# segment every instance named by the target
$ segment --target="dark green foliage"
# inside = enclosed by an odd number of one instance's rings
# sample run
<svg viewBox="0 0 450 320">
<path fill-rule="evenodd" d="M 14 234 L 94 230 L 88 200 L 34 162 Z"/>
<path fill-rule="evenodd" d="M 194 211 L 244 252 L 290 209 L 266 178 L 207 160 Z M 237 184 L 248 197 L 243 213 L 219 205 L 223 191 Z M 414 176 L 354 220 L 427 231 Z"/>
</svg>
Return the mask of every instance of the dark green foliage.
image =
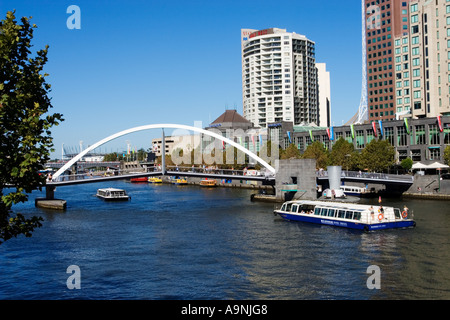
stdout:
<svg viewBox="0 0 450 320">
<path fill-rule="evenodd" d="M 15 19 L 15 12 L 8 12 L 5 20 L 0 21 L 0 168 L 0 243 L 20 234 L 30 236 L 34 228 L 41 226 L 42 217 L 25 218 L 22 214 L 13 214 L 11 209 L 14 204 L 27 201 L 27 193 L 40 188 L 45 184 L 45 176 L 38 174 L 50 157 L 50 152 L 53 145 L 50 128 L 63 120 L 60 113 L 45 115 L 52 106 L 49 96 L 50 86 L 45 80 L 46 74 L 42 72 L 47 60 L 47 54 L 48 46 L 32 55 L 30 49 L 35 25 L 31 25 L 28 18 L 23 17 L 19 25 Z"/>
</svg>

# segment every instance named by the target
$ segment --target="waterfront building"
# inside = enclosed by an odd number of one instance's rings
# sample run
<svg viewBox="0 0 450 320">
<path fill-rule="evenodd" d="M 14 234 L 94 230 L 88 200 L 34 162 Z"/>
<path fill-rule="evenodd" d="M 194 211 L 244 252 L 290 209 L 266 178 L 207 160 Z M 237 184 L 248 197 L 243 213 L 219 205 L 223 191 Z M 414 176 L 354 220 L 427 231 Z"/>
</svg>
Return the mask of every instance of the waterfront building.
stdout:
<svg viewBox="0 0 450 320">
<path fill-rule="evenodd" d="M 435 1 L 411 0 L 405 10 L 408 10 L 409 32 L 405 32 L 402 36 L 396 37 L 394 41 L 396 69 L 396 109 L 398 115 L 415 118 L 434 117 L 441 115 L 450 115 L 450 74 L 450 1 L 443 0 Z"/>
<path fill-rule="evenodd" d="M 266 137 L 266 130 L 256 126 L 250 121 L 245 118 L 235 110 L 227 110 L 211 123 L 205 130 L 211 130 L 243 146 L 250 151 L 255 153 L 259 152 L 260 146 L 260 142 L 268 139 L 263 139 L 262 134 Z M 206 136 L 202 138 L 204 151 L 208 145 L 211 147 L 216 146 L 210 142 L 214 139 Z"/>
<path fill-rule="evenodd" d="M 187 131 L 179 130 L 179 131 L 170 136 L 165 136 L 165 155 L 171 155 L 175 150 L 180 149 L 186 152 L 191 152 L 200 145 L 200 136 L 196 134 L 192 134 Z M 157 156 L 161 156 L 163 151 L 162 150 L 162 138 L 156 138 L 152 140 L 152 149 L 153 153 Z"/>
<path fill-rule="evenodd" d="M 302 154 L 307 147 L 315 141 L 321 142 L 327 149 L 332 150 L 334 144 L 340 137 L 353 144 L 355 150 L 362 151 L 368 143 L 375 139 L 380 139 L 387 140 L 395 149 L 397 162 L 401 162 L 403 159 L 410 158 L 415 162 L 421 162 L 425 164 L 429 164 L 436 161 L 443 162 L 444 150 L 450 143 L 450 116 L 441 117 L 396 120 L 388 121 L 373 121 L 369 123 L 347 125 L 327 128 L 315 127 L 302 127 L 288 126 L 284 123 L 273 123 L 269 124 L 269 135 L 272 136 L 276 134 L 280 136 L 280 147 L 285 148 L 291 143 L 295 144 Z"/>
<path fill-rule="evenodd" d="M 326 124 L 328 120 L 320 119 L 319 96 L 320 89 L 315 57 L 315 43 L 304 36 L 296 33 L 287 32 L 286 29 L 272 28 L 263 30 L 241 29 L 242 80 L 243 100 L 243 116 L 257 127 L 265 128 L 270 122 L 289 121 L 297 125 L 303 124 L 308 125 L 313 124 L 318 125 L 321 121 Z M 328 73 L 324 72 L 323 84 L 327 84 Z M 329 89 L 324 87 L 323 94 L 327 93 Z M 330 99 L 328 95 L 328 108 Z"/>
<path fill-rule="evenodd" d="M 366 12 L 366 39 L 367 73 L 368 106 L 369 120 L 395 120 L 395 82 L 397 74 L 400 70 L 396 71 L 394 65 L 394 52 L 393 39 L 408 33 L 409 27 L 409 21 L 407 13 L 409 0 L 402 1 L 396 0 L 365 0 Z M 409 61 L 405 61 L 401 68 L 409 66 Z"/>
<path fill-rule="evenodd" d="M 317 125 L 324 127 L 329 127 L 331 124 L 331 100 L 330 102 L 331 92 L 330 73 L 326 69 L 326 63 L 316 63 L 317 70 L 318 74 L 318 88 L 319 94 L 318 92 L 319 100 L 319 117 Z"/>
<path fill-rule="evenodd" d="M 365 0 L 367 21 L 366 27 L 367 76 L 369 120 L 388 120 L 401 119 L 405 117 L 414 118 L 436 117 L 440 115 L 450 115 L 450 108 L 449 74 L 450 68 L 449 60 L 450 54 L 450 2 L 446 0 L 405 0 L 401 1 L 391 0 Z"/>
</svg>

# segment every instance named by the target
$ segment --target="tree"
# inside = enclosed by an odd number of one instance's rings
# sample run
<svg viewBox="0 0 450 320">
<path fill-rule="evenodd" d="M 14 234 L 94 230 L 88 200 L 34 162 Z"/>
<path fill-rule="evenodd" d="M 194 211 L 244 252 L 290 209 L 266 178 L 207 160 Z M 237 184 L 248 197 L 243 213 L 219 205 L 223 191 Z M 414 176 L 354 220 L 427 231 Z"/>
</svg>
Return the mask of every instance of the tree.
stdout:
<svg viewBox="0 0 450 320">
<path fill-rule="evenodd" d="M 291 143 L 286 149 L 281 151 L 280 159 L 300 159 L 301 157 L 301 156 L 300 152 L 295 144 Z"/>
<path fill-rule="evenodd" d="M 329 153 L 321 142 L 317 141 L 315 141 L 307 147 L 305 151 L 302 156 L 302 158 L 307 159 L 316 159 L 316 167 L 317 169 L 322 168 L 326 168 L 329 162 Z"/>
<path fill-rule="evenodd" d="M 374 139 L 367 145 L 361 153 L 361 164 L 364 169 L 375 172 L 382 172 L 386 170 L 395 163 L 395 150 L 393 146 L 386 140 L 380 140 Z"/>
<path fill-rule="evenodd" d="M 450 163 L 450 146 L 446 146 L 446 148 L 444 150 L 444 158 L 445 164 L 449 165 Z"/>
<path fill-rule="evenodd" d="M 413 162 L 414 161 L 410 158 L 406 158 L 401 161 L 401 167 L 407 171 L 408 171 L 412 168 Z"/>
<path fill-rule="evenodd" d="M 352 166 L 352 161 L 351 157 L 354 152 L 354 145 L 341 137 L 337 140 L 333 146 L 332 150 L 330 153 L 330 165 L 340 166 L 344 169 L 350 169 Z"/>
<path fill-rule="evenodd" d="M 30 25 L 30 18 L 23 17 L 19 25 L 15 19 L 15 12 L 10 11 L 0 23 L 0 170 L 0 243 L 21 234 L 29 237 L 34 229 L 41 226 L 42 217 L 25 218 L 21 213 L 12 213 L 12 205 L 27 201 L 28 195 L 32 190 L 40 189 L 44 186 L 46 177 L 38 173 L 50 158 L 53 145 L 50 128 L 63 120 L 61 114 L 45 115 L 52 106 L 49 96 L 50 86 L 45 80 L 46 74 L 42 74 L 43 68 L 47 60 L 47 54 L 48 46 L 32 55 L 30 50 L 33 31 L 37 25 Z M 9 188 L 4 194 L 4 188 Z"/>
</svg>

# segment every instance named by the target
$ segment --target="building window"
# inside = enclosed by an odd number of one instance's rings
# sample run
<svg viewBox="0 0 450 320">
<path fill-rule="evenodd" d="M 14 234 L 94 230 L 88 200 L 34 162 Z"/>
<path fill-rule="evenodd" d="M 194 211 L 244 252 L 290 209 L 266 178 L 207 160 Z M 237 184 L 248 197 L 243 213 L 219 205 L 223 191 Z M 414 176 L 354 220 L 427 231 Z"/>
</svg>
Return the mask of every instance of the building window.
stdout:
<svg viewBox="0 0 450 320">
<path fill-rule="evenodd" d="M 385 128 L 385 138 L 393 147 L 394 145 L 394 139 L 393 128 L 391 127 L 389 128 Z"/>
<path fill-rule="evenodd" d="M 432 145 L 439 145 L 440 143 L 440 133 L 436 124 L 430 124 L 429 127 L 429 143 Z"/>
<path fill-rule="evenodd" d="M 447 123 L 445 128 L 444 126 L 444 144 L 449 145 L 450 143 L 450 126 L 449 128 Z"/>
<path fill-rule="evenodd" d="M 433 148 L 429 149 L 429 152 L 430 156 L 429 160 L 439 160 L 440 158 L 440 148 Z"/>
<path fill-rule="evenodd" d="M 402 127 L 397 127 L 397 146 L 406 146 L 407 144 L 407 132 L 405 126 L 400 126 Z"/>
<path fill-rule="evenodd" d="M 417 125 L 415 128 L 415 144 L 419 145 L 423 145 L 426 144 L 425 133 L 425 126 L 423 125 Z"/>
<path fill-rule="evenodd" d="M 364 140 L 364 131 L 362 130 L 356 130 L 356 148 L 359 149 L 363 149 L 365 147 Z"/>
</svg>

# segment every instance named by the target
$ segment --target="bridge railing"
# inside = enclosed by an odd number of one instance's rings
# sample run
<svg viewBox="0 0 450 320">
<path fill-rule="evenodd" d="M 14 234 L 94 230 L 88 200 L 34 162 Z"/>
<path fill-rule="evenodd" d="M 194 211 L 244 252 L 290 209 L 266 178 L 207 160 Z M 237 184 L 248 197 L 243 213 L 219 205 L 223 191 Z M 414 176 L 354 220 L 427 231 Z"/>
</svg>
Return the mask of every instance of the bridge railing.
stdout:
<svg viewBox="0 0 450 320">
<path fill-rule="evenodd" d="M 343 170 L 341 173 L 341 178 L 349 177 L 354 178 L 368 179 L 383 180 L 392 180 L 402 182 L 412 182 L 414 179 L 414 177 L 410 175 L 401 175 L 395 174 L 377 173 L 365 172 L 351 171 Z M 318 170 L 315 174 L 319 177 L 328 177 L 328 172 L 323 170 L 323 171 Z"/>
<path fill-rule="evenodd" d="M 161 167 L 156 166 L 145 169 L 143 168 L 133 168 L 116 170 L 92 171 L 76 174 L 69 174 L 61 175 L 54 180 L 50 175 L 47 180 L 48 181 L 57 182 L 83 180 L 106 177 L 127 175 L 143 173 L 161 172 Z M 259 171 L 253 170 L 245 170 L 223 169 L 212 167 L 196 167 L 174 166 L 167 166 L 165 171 L 178 172 L 182 175 L 184 173 L 199 173 L 211 175 L 220 175 L 243 176 L 249 175 L 256 176 L 267 177 L 267 173 L 264 169 Z"/>
<path fill-rule="evenodd" d="M 127 175 L 135 173 L 143 173 L 143 170 L 131 169 L 123 169 L 119 170 L 111 170 L 97 171 L 93 171 L 75 174 L 65 174 L 61 175 L 55 179 L 48 175 L 47 181 L 57 182 L 81 180 L 99 178 L 103 177 L 116 176 Z"/>
</svg>

